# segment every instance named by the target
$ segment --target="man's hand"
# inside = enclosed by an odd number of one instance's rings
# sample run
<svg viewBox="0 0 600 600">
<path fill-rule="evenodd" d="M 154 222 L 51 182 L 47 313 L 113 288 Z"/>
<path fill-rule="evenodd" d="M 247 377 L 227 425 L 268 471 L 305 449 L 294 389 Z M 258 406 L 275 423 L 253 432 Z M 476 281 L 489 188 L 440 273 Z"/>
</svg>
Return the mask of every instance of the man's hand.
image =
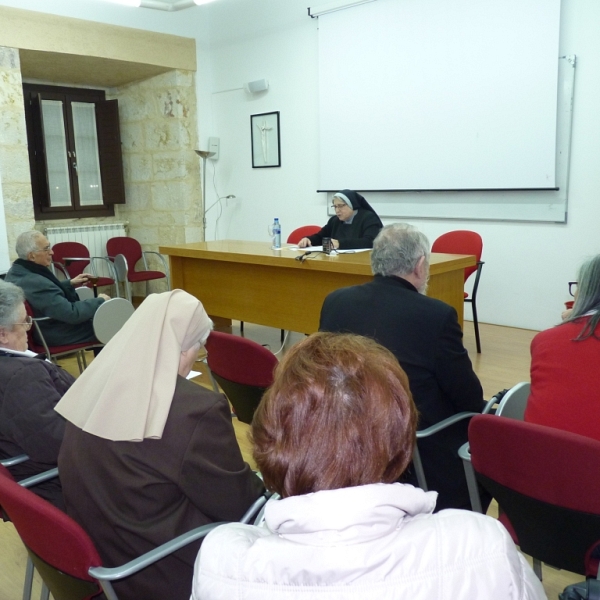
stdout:
<svg viewBox="0 0 600 600">
<path fill-rule="evenodd" d="M 71 285 L 75 287 L 83 285 L 89 282 L 90 278 L 94 276 L 88 273 L 83 273 L 79 275 L 70 280 Z"/>
<path fill-rule="evenodd" d="M 111 297 L 105 294 L 101 293 L 99 295 L 98 293 L 98 298 L 102 298 L 105 301 L 107 301 L 111 299 Z"/>
<path fill-rule="evenodd" d="M 301 248 L 309 247 L 311 246 L 311 242 L 307 237 L 303 237 L 298 243 L 298 247 Z"/>
</svg>

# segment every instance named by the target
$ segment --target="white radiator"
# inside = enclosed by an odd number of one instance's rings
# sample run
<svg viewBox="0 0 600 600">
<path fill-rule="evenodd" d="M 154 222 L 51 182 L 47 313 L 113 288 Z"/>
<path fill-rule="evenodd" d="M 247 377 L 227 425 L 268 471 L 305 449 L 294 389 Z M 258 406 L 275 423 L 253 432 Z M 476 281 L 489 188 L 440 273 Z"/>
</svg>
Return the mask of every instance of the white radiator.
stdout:
<svg viewBox="0 0 600 600">
<path fill-rule="evenodd" d="M 82 226 L 52 227 L 45 229 L 45 234 L 49 241 L 52 245 L 62 242 L 79 242 L 87 247 L 92 257 L 103 257 L 107 256 L 106 245 L 107 240 L 113 237 L 122 236 L 127 236 L 127 223 L 109 223 L 105 224 Z M 105 261 L 94 261 L 97 271 L 99 275 L 108 276 L 110 275 L 107 268 L 103 263 Z"/>
</svg>

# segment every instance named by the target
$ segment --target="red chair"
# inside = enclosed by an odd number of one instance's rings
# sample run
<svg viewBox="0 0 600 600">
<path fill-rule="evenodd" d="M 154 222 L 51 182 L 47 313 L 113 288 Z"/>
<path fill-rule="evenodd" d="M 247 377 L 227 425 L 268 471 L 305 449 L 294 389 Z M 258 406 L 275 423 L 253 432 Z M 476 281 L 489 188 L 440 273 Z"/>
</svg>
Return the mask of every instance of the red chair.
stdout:
<svg viewBox="0 0 600 600">
<path fill-rule="evenodd" d="M 30 350 L 39 354 L 44 354 L 55 363 L 57 363 L 57 358 L 63 356 L 76 354 L 80 374 L 87 366 L 85 355 L 84 351 L 103 345 L 98 342 L 87 342 L 55 346 L 48 346 L 45 340 L 38 322 L 49 319 L 49 317 L 35 317 L 32 309 L 29 303 L 25 301 L 25 307 L 28 316 L 32 317 L 33 324 L 42 344 L 40 344 L 35 340 L 32 327 L 27 331 L 28 345 Z"/>
<path fill-rule="evenodd" d="M 600 459 L 600 441 L 557 429 L 493 415 L 479 415 L 472 418 L 469 428 L 469 440 L 472 464 L 478 481 L 495 497 L 502 511 L 500 518 L 521 550 L 534 558 L 534 569 L 541 580 L 541 562 L 566 570 L 595 578 L 598 573 L 598 550 L 600 546 L 600 480 L 597 466 Z"/>
<path fill-rule="evenodd" d="M 437 238 L 433 243 L 431 251 L 437 253 L 475 255 L 477 262 L 475 266 L 465 268 L 464 282 L 474 273 L 476 273 L 471 299 L 466 291 L 464 293 L 464 301 L 471 304 L 472 308 L 476 342 L 477 352 L 481 354 L 481 347 L 476 304 L 477 293 L 482 267 L 484 263 L 481 259 L 483 247 L 483 241 L 480 235 L 475 232 L 464 230 L 456 230 L 444 234 Z"/>
<path fill-rule="evenodd" d="M 105 257 L 90 257 L 90 253 L 88 249 L 85 245 L 78 242 L 59 242 L 52 247 L 54 261 L 62 265 L 71 279 L 83 273 L 87 267 L 91 262 L 91 273 L 97 276 L 97 271 L 93 262 L 99 260 L 106 262 L 109 273 L 113 274 L 113 270 L 112 263 Z M 114 285 L 116 277 L 112 276 L 111 277 L 99 276 L 96 287 Z M 66 260 L 68 259 L 77 259 L 75 260 Z"/>
<path fill-rule="evenodd" d="M 146 292 L 148 295 L 148 281 L 166 278 L 167 284 L 167 289 L 171 290 L 169 274 L 166 261 L 160 253 L 152 251 L 142 251 L 142 247 L 138 241 L 130 237 L 121 236 L 108 239 L 106 246 L 109 257 L 114 260 L 116 256 L 123 255 L 126 277 L 118 276 L 118 281 L 122 280 L 126 290 L 127 298 L 131 301 L 131 292 L 130 283 L 146 282 Z M 149 254 L 156 255 L 162 262 L 164 272 L 149 270 L 147 260 Z M 136 271 L 135 267 L 139 260 L 143 260 L 144 270 Z"/>
<path fill-rule="evenodd" d="M 307 225 L 298 228 L 292 231 L 289 235 L 287 239 L 287 243 L 292 244 L 297 244 L 303 238 L 317 233 L 321 230 L 321 226 L 311 225 Z"/>
<path fill-rule="evenodd" d="M 27 550 L 30 559 L 55 600 L 84 600 L 94 597 L 102 590 L 108 600 L 119 600 L 110 582 L 127 577 L 196 540 L 202 538 L 221 523 L 214 523 L 197 528 L 172 540 L 134 560 L 119 567 L 105 568 L 93 543 L 87 534 L 73 519 L 51 504 L 15 482 L 10 474 L 4 467 L 0 467 L 0 506 L 12 521 Z M 256 512 L 265 501 L 262 497 L 250 508 Z"/>
<path fill-rule="evenodd" d="M 251 340 L 225 333 L 213 331 L 206 342 L 207 360 L 213 379 L 214 389 L 218 391 L 215 381 L 218 383 L 231 403 L 237 416 L 240 421 L 250 424 L 256 409 L 265 391 L 273 383 L 273 372 L 278 362 L 273 353 L 259 344 Z"/>
</svg>

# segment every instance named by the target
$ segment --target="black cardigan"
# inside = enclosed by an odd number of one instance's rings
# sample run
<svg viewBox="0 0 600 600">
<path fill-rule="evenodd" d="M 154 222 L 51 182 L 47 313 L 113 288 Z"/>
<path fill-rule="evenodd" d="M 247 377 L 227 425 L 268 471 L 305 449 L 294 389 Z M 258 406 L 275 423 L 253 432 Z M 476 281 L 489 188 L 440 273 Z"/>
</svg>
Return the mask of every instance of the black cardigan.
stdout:
<svg viewBox="0 0 600 600">
<path fill-rule="evenodd" d="M 323 237 L 328 237 L 339 241 L 339 249 L 349 249 L 372 248 L 374 239 L 378 234 L 382 227 L 379 217 L 372 211 L 359 209 L 350 225 L 347 225 L 336 216 L 331 217 L 326 225 L 317 233 L 308 237 L 312 246 L 318 246 L 322 244 Z"/>
</svg>

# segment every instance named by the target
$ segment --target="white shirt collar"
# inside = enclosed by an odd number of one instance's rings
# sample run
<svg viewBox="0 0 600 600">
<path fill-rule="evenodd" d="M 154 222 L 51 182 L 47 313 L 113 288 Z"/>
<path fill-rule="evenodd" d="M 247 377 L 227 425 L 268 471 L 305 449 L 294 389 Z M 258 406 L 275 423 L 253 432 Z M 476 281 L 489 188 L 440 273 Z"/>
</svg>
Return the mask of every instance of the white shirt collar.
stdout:
<svg viewBox="0 0 600 600">
<path fill-rule="evenodd" d="M 28 357 L 32 357 L 33 358 L 38 356 L 36 353 L 28 349 L 25 351 L 19 351 L 17 350 L 0 347 L 0 350 L 13 354 L 20 356 Z"/>
</svg>

